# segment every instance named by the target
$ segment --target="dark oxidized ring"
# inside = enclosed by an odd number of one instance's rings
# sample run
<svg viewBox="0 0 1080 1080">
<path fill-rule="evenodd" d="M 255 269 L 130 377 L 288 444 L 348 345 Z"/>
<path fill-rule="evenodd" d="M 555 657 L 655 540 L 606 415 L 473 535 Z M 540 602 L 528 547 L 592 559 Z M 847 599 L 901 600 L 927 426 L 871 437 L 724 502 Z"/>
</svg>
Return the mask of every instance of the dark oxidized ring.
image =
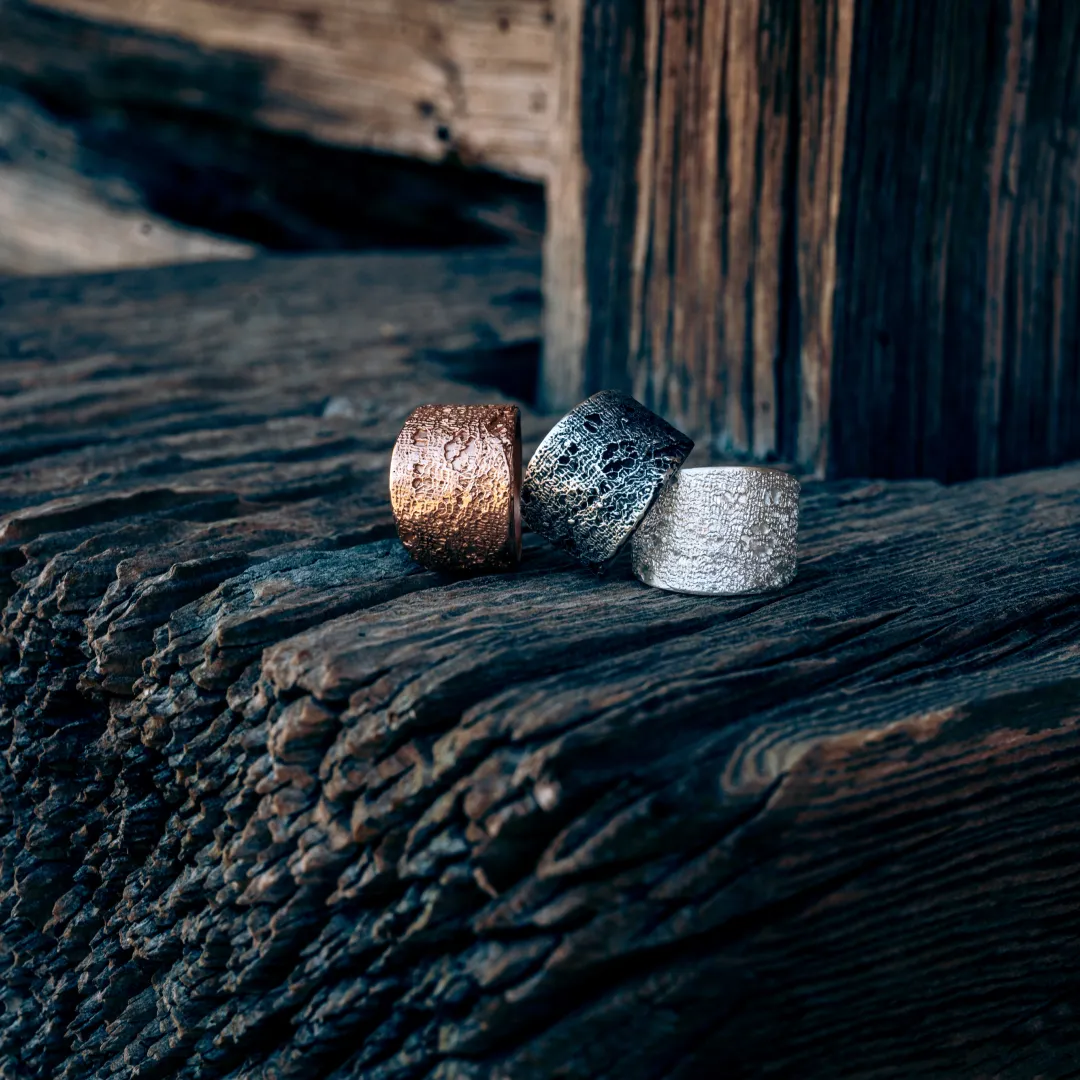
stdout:
<svg viewBox="0 0 1080 1080">
<path fill-rule="evenodd" d="M 429 569 L 453 572 L 485 572 L 513 568 L 521 558 L 520 490 L 521 486 L 520 409 L 511 405 L 464 406 L 456 405 L 424 405 L 411 412 L 394 446 L 390 471 L 390 497 L 401 541 L 412 557 Z"/>
<path fill-rule="evenodd" d="M 525 522 L 534 530 L 599 573 L 632 535 L 663 487 L 677 471 L 693 446 L 693 441 L 628 395 L 605 389 L 570 411 L 548 434 L 534 454 L 523 478 L 522 511 Z"/>
<path fill-rule="evenodd" d="M 708 595 L 729 595 L 761 592 L 786 586 L 796 575 L 800 482 L 780 470 L 753 466 L 685 469 L 664 489 L 632 540 L 632 563 L 635 575 L 647 584 L 675 592 Z"/>
</svg>

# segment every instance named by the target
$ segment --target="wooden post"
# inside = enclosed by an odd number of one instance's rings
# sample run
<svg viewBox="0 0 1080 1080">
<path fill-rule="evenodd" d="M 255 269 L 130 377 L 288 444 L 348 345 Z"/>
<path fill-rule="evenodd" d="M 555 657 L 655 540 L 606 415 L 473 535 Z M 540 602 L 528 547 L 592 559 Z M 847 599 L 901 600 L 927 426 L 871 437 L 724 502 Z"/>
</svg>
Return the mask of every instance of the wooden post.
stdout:
<svg viewBox="0 0 1080 1080">
<path fill-rule="evenodd" d="M 555 181 L 550 185 L 543 396 L 549 407 L 563 407 L 602 385 L 623 386 L 722 454 L 785 459 L 823 474 L 968 478 L 1080 457 L 1080 326 L 1075 302 L 1080 271 L 1080 6 L 1065 0 L 947 0 L 930 6 L 902 0 L 562 0 L 561 132 L 553 147 Z"/>
</svg>

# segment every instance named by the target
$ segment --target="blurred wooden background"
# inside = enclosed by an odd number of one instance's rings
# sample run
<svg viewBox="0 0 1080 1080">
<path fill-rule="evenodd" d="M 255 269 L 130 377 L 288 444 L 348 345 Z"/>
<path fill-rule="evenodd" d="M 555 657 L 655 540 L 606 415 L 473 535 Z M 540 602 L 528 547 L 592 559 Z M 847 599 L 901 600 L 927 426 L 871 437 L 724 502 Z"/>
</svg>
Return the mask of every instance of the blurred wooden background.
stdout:
<svg viewBox="0 0 1080 1080">
<path fill-rule="evenodd" d="M 452 154 L 471 164 L 486 165 L 524 178 L 541 179 L 546 172 L 553 52 L 553 0 L 198 0 L 43 0 L 22 6 L 21 25 L 32 34 L 34 16 L 39 16 L 38 56 L 33 49 L 8 61 L 31 78 L 87 80 L 87 88 L 97 99 L 121 105 L 137 103 L 136 93 L 156 97 L 159 103 L 240 117 L 275 130 L 303 133 L 329 143 L 410 155 L 437 162 Z M 234 94 L 223 94 L 225 86 L 197 82 L 216 70 L 218 77 L 232 77 Z M 160 64 L 160 73 L 141 81 L 137 70 Z"/>
<path fill-rule="evenodd" d="M 252 244 L 288 250 L 441 245 L 504 240 L 537 242 L 543 219 L 541 182 L 547 170 L 547 131 L 553 103 L 554 15 L 548 0 L 48 0 L 0 0 L 4 38 L 0 64 L 0 271 L 29 273 L 250 254 Z"/>
<path fill-rule="evenodd" d="M 953 482 L 1080 458 L 1080 3 L 1064 0 L 488 0 L 0 0 L 0 272 L 33 273 L 291 251 L 515 244 L 536 250 L 544 239 L 544 353 L 536 396 L 552 412 L 605 385 L 627 389 L 688 431 L 713 455 L 784 462 L 816 475 L 932 476 Z"/>
</svg>

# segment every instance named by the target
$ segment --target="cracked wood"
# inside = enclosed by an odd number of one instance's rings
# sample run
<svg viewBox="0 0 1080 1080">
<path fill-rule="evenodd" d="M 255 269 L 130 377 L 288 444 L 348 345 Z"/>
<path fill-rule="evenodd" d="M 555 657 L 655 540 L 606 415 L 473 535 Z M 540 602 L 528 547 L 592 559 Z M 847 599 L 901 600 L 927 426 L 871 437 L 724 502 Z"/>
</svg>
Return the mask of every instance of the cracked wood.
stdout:
<svg viewBox="0 0 1080 1080">
<path fill-rule="evenodd" d="M 725 599 L 683 597 L 640 586 L 623 560 L 601 581 L 530 536 L 519 573 L 454 582 L 413 565 L 394 538 L 385 478 L 393 438 L 411 407 L 422 400 L 493 401 L 500 394 L 451 380 L 519 357 L 539 334 L 535 260 L 493 254 L 455 257 L 299 259 L 2 283 L 0 734 L 0 1075 L 5 1079 L 298 1080 L 654 1080 L 724 1075 L 1066 1077 L 1080 1032 L 1080 563 L 1080 466 L 944 488 L 931 481 L 806 485 L 799 578 L 780 595 Z M 523 409 L 527 454 L 549 422 Z"/>
</svg>

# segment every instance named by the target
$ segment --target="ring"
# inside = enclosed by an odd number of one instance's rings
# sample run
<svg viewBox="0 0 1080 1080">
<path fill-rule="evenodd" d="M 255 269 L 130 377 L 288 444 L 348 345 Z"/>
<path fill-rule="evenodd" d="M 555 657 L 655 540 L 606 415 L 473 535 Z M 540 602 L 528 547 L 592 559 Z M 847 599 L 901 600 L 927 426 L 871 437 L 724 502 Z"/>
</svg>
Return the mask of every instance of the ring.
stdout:
<svg viewBox="0 0 1080 1080">
<path fill-rule="evenodd" d="M 526 524 L 593 570 L 602 572 L 639 525 L 664 485 L 676 472 L 693 447 L 693 441 L 631 397 L 609 389 L 593 395 L 570 412 L 549 432 L 534 454 L 523 478 L 522 513 Z"/>
<path fill-rule="evenodd" d="M 410 555 L 427 568 L 440 571 L 483 572 L 513 568 L 521 558 L 520 490 L 521 486 L 520 409 L 511 405 L 462 406 L 456 405 L 424 405 L 411 412 L 394 445 L 390 471 L 390 498 L 400 538 Z"/>
<path fill-rule="evenodd" d="M 796 575 L 800 483 L 793 477 L 773 468 L 741 467 L 696 468 L 684 470 L 664 489 L 632 541 L 632 570 L 643 583 L 674 592 L 707 595 L 730 595 L 761 592 L 786 586 Z"/>
</svg>

